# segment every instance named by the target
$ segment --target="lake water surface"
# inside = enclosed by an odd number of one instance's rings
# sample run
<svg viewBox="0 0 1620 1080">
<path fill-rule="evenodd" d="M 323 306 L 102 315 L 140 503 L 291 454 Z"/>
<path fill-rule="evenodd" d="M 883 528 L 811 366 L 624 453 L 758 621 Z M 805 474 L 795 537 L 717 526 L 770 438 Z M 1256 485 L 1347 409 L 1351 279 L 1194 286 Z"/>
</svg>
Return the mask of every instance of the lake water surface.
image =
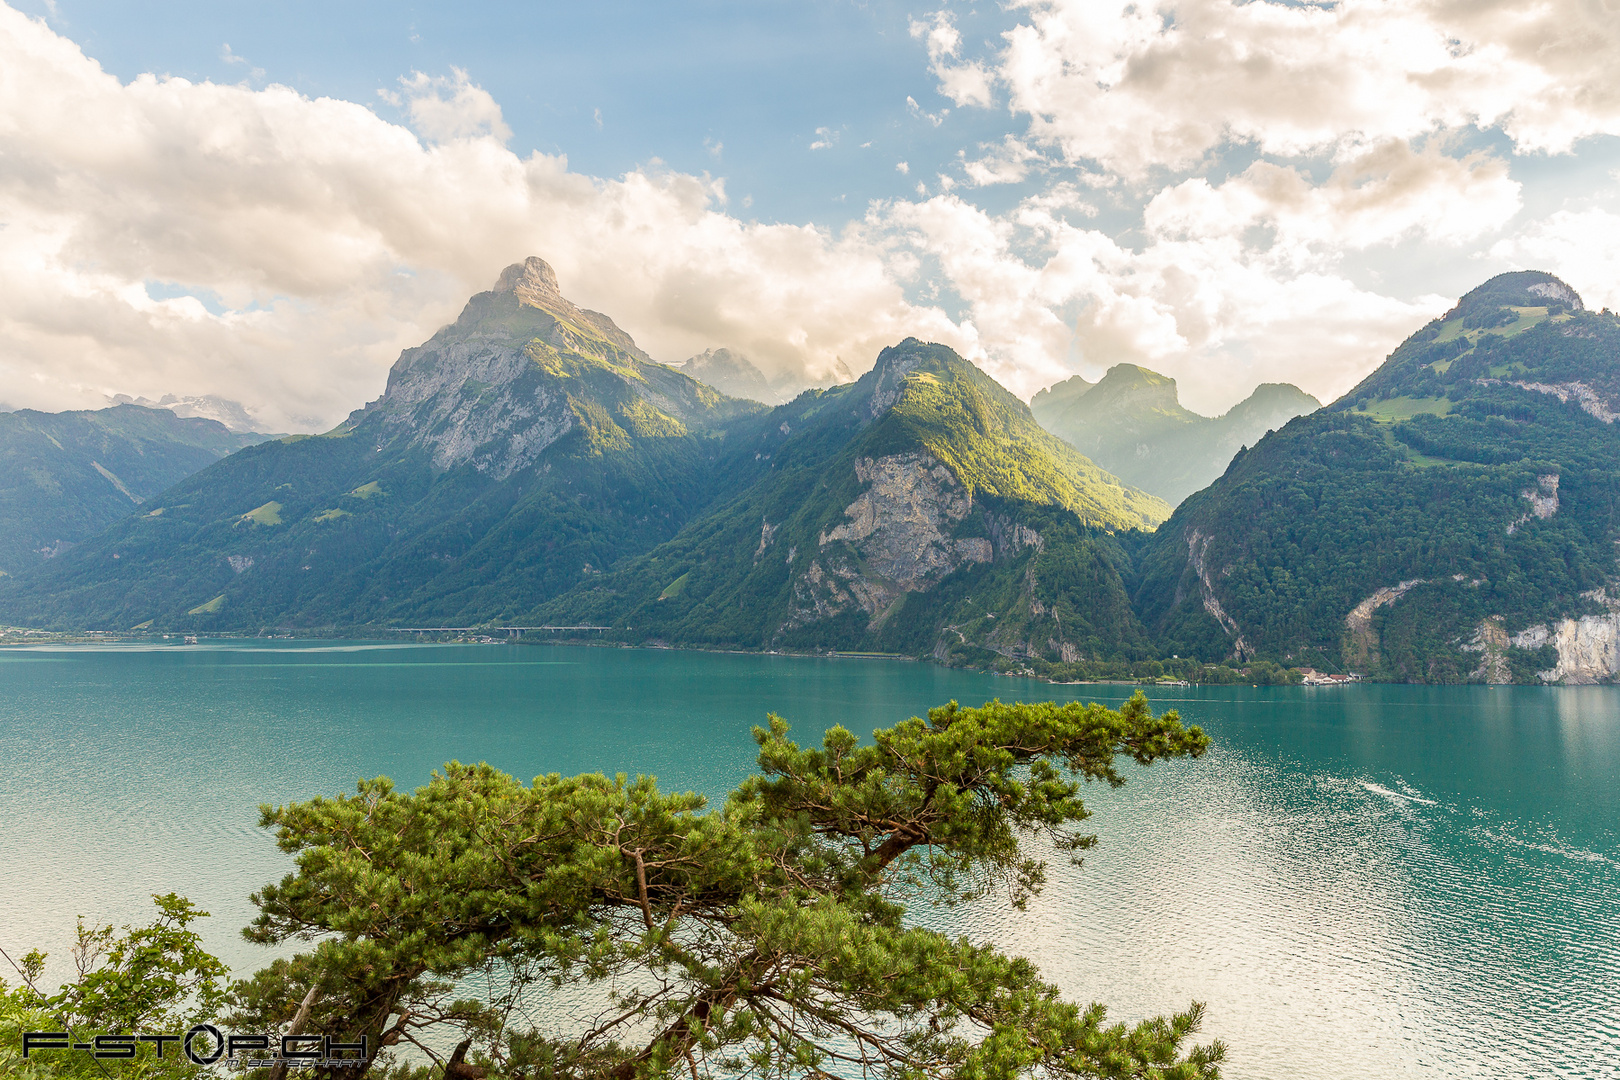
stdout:
<svg viewBox="0 0 1620 1080">
<path fill-rule="evenodd" d="M 997 902 L 918 918 L 1030 956 L 1075 999 L 1107 1003 L 1114 1018 L 1133 1019 L 1207 1002 L 1205 1037 L 1227 1040 L 1231 1080 L 1476 1077 L 1620 1077 L 1620 688 L 1164 688 L 1150 694 L 1156 710 L 1174 708 L 1216 739 L 1206 759 L 1133 771 L 1126 788 L 1088 790 L 1099 840 L 1080 870 L 1054 863 L 1047 891 L 1020 914 Z M 149 921 L 149 894 L 178 891 L 214 914 L 204 925 L 208 945 L 241 972 L 265 963 L 268 954 L 236 936 L 254 912 L 247 895 L 291 866 L 257 825 L 257 806 L 352 790 L 356 778 L 382 774 L 413 788 L 446 760 L 485 761 L 520 777 L 594 770 L 656 774 L 662 787 L 721 795 L 753 769 L 751 727 L 775 710 L 808 742 L 837 722 L 863 735 L 948 700 L 1124 700 L 1130 686 L 1053 686 L 910 663 L 582 648 L 227 642 L 182 646 L 0 649 L 0 945 L 14 956 L 34 945 L 51 951 L 60 976 L 76 915 L 116 923 Z"/>
</svg>

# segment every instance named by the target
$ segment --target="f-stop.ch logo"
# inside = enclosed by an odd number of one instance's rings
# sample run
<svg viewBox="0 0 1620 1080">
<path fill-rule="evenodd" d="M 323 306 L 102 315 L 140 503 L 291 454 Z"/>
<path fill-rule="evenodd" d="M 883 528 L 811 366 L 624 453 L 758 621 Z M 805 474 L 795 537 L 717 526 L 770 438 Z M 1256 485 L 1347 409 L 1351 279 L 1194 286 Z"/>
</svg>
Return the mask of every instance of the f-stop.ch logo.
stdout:
<svg viewBox="0 0 1620 1080">
<path fill-rule="evenodd" d="M 23 1058 L 42 1051 L 87 1051 L 94 1059 L 127 1060 L 136 1058 L 142 1042 L 154 1045 L 157 1059 L 163 1059 L 166 1050 L 177 1048 L 187 1061 L 200 1066 L 221 1065 L 243 1069 L 282 1066 L 290 1068 L 357 1067 L 367 1062 L 368 1037 L 362 1036 L 356 1041 L 345 1041 L 326 1034 L 292 1034 L 275 1037 L 264 1034 L 226 1034 L 210 1023 L 196 1024 L 182 1034 L 158 1033 L 120 1034 L 99 1034 L 80 1040 L 68 1032 L 24 1032 L 23 1037 Z"/>
</svg>

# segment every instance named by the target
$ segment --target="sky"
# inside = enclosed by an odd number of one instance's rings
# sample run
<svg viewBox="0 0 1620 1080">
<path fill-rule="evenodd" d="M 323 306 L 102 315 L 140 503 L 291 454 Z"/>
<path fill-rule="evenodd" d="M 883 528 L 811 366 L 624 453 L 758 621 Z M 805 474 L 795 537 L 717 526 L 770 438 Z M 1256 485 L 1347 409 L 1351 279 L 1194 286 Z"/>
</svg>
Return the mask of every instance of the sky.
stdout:
<svg viewBox="0 0 1620 1080">
<path fill-rule="evenodd" d="M 952 345 L 1024 398 L 1059 380 L 1131 361 L 1175 377 L 1189 408 L 1218 415 L 1263 382 L 1291 382 L 1327 401 L 1350 388 L 1410 333 L 1493 273 L 1532 267 L 1561 275 L 1596 309 L 1620 300 L 1620 0 L 1339 0 L 1025 0 L 981 5 L 838 0 L 454 5 L 169 3 L 21 0 L 0 8 L 0 403 L 41 409 L 100 408 L 113 396 L 216 395 L 243 402 L 263 431 L 321 431 L 381 392 L 398 352 L 426 339 L 511 263 L 536 254 L 553 264 L 567 297 L 610 315 L 656 359 L 675 363 L 712 346 L 742 351 L 773 378 L 806 384 L 869 368 L 880 349 L 910 335 Z"/>
</svg>

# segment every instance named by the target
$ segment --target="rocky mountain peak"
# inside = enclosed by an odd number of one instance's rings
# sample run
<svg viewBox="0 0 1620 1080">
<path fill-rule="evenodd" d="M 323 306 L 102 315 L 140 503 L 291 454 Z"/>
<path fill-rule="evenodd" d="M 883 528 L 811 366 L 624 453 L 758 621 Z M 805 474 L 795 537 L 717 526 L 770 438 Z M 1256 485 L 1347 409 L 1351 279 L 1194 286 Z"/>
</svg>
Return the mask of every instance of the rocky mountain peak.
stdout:
<svg viewBox="0 0 1620 1080">
<path fill-rule="evenodd" d="M 947 347 L 923 342 L 913 337 L 909 337 L 897 345 L 883 349 L 870 372 L 861 379 L 861 384 L 871 380 L 868 414 L 873 420 L 881 415 L 898 401 L 904 380 L 912 371 L 930 361 L 943 362 L 947 356 L 955 358 L 956 354 Z"/>
<path fill-rule="evenodd" d="M 558 280 L 552 267 L 540 257 L 530 256 L 524 262 L 511 265 L 503 270 L 492 291 L 497 294 L 515 293 L 519 299 L 541 306 L 546 306 L 538 301 L 554 302 L 562 299 Z"/>
<path fill-rule="evenodd" d="M 1047 415 L 1061 410 L 1072 405 L 1093 388 L 1097 384 L 1088 381 L 1078 374 L 1035 393 L 1030 402 L 1031 410 L 1044 423 Z"/>
<path fill-rule="evenodd" d="M 1176 379 L 1129 363 L 1122 363 L 1109 368 L 1102 379 L 1085 397 L 1089 410 L 1127 410 L 1170 414 L 1189 421 L 1195 416 L 1180 405 Z"/>
</svg>

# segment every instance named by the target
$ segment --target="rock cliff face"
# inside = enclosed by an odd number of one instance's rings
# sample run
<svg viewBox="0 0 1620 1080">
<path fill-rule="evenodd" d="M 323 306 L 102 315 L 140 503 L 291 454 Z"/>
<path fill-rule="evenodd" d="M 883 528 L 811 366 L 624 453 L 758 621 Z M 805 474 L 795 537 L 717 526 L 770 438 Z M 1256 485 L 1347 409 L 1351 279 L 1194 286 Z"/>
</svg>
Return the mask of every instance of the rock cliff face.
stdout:
<svg viewBox="0 0 1620 1080">
<path fill-rule="evenodd" d="M 1378 660 L 1376 636 L 1372 629 L 1373 614 L 1379 608 L 1398 600 L 1413 588 L 1426 583 L 1424 579 L 1411 579 L 1390 587 L 1379 588 L 1353 608 L 1345 619 L 1347 638 L 1345 650 L 1346 662 L 1354 666 L 1364 668 Z"/>
<path fill-rule="evenodd" d="M 1535 392 L 1554 396 L 1561 402 L 1574 401 L 1584 412 L 1605 423 L 1613 423 L 1620 415 L 1614 404 L 1596 389 L 1578 380 L 1556 384 L 1551 384 L 1513 380 L 1510 385 Z"/>
<path fill-rule="evenodd" d="M 925 591 L 966 563 L 989 563 L 994 555 L 989 538 L 951 538 L 950 529 L 965 518 L 973 506 L 971 495 L 945 466 L 928 454 L 913 452 L 854 461 L 856 478 L 868 487 L 845 510 L 848 521 L 818 535 L 818 552 L 793 583 L 794 609 L 783 630 L 837 614 L 853 603 L 871 617 L 868 629 L 877 629 L 898 599 L 911 592 Z"/>
<path fill-rule="evenodd" d="M 1188 537 L 1188 559 L 1198 581 L 1203 608 L 1232 638 L 1232 655 L 1241 660 L 1247 653 L 1249 648 L 1238 625 L 1224 609 L 1217 596 L 1216 585 L 1208 565 L 1208 549 L 1212 538 L 1194 528 Z"/>
<path fill-rule="evenodd" d="M 1610 599 L 1605 588 L 1584 593 L 1583 599 L 1607 608 L 1603 614 L 1588 614 L 1529 627 L 1512 637 L 1511 645 L 1526 649 L 1538 649 L 1551 644 L 1556 650 L 1557 662 L 1552 668 L 1536 673 L 1543 682 L 1583 685 L 1613 681 L 1620 673 L 1620 599 Z"/>
<path fill-rule="evenodd" d="M 1552 629 L 1552 639 L 1558 654 L 1558 663 L 1552 670 L 1538 674 L 1546 681 L 1580 685 L 1610 681 L 1620 672 L 1620 615 L 1611 614 L 1560 620 Z"/>
<path fill-rule="evenodd" d="M 534 362 L 524 348 L 493 341 L 456 342 L 412 358 L 410 367 L 396 369 L 380 406 L 387 427 L 413 429 L 419 441 L 431 447 L 434 467 L 445 471 L 467 462 L 499 481 L 535 462 L 542 452 L 573 428 L 576 419 L 564 394 L 549 385 L 524 377 Z"/>
</svg>

